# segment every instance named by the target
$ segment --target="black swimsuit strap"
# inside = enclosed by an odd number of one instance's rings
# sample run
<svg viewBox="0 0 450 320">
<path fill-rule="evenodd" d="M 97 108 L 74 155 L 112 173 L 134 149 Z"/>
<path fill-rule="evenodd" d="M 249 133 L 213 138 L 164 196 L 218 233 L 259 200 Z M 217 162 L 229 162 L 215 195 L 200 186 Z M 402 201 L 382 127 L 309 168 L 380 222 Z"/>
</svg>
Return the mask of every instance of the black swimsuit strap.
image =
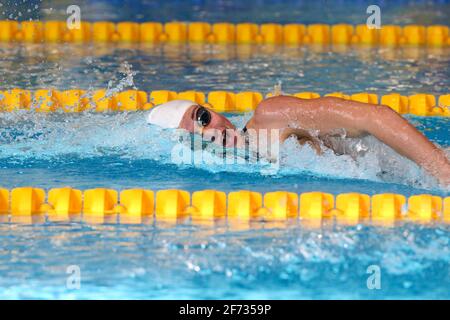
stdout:
<svg viewBox="0 0 450 320">
<path fill-rule="evenodd" d="M 249 147 L 250 142 L 249 138 L 250 138 L 247 131 L 248 131 L 247 127 L 245 125 L 244 128 L 242 130 L 245 141 L 247 153 L 248 151 L 252 152 L 248 149 Z M 260 156 L 258 151 L 254 152 L 254 153 L 256 156 L 257 161 L 261 160 L 260 159 Z"/>
</svg>

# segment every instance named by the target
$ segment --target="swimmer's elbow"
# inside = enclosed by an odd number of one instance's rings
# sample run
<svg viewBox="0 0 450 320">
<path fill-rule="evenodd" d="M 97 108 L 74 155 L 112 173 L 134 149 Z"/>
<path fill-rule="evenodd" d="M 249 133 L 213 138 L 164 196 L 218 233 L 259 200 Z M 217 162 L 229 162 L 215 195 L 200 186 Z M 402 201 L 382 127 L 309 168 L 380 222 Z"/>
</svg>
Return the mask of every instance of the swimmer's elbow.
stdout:
<svg viewBox="0 0 450 320">
<path fill-rule="evenodd" d="M 374 105 L 371 109 L 369 113 L 369 117 L 367 119 L 371 120 L 377 123 L 382 122 L 386 122 L 386 121 L 390 122 L 397 119 L 403 119 L 396 111 L 389 107 L 385 105 Z"/>
<path fill-rule="evenodd" d="M 399 115 L 395 110 L 390 107 L 386 105 L 377 105 L 377 109 L 378 107 L 385 116 L 397 116 Z"/>
</svg>

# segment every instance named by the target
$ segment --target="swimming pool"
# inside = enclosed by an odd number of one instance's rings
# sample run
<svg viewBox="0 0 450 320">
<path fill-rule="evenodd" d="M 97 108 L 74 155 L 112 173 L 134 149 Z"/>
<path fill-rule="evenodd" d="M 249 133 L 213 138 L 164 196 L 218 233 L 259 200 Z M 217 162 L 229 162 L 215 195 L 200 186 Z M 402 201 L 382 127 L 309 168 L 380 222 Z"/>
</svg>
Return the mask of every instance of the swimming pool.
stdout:
<svg viewBox="0 0 450 320">
<path fill-rule="evenodd" d="M 158 298 L 178 299 L 243 298 L 247 299 L 350 298 L 449 298 L 450 277 L 449 224 L 424 225 L 401 223 L 395 227 L 325 225 L 321 228 L 309 229 L 297 222 L 282 224 L 255 223 L 249 230 L 227 225 L 204 225 L 186 222 L 175 226 L 153 221 L 140 224 L 57 222 L 48 221 L 34 224 L 0 223 L 0 298 Z M 143 112 L 118 113 L 44 114 L 21 110 L 9 113 L 0 113 L 0 185 L 9 188 L 30 185 L 48 188 L 67 186 L 82 189 L 101 187 L 117 189 L 144 188 L 155 190 L 174 188 L 192 191 L 207 189 L 230 191 L 246 189 L 262 192 L 284 190 L 299 193 L 317 190 L 333 193 L 357 192 L 369 194 L 391 192 L 407 195 L 430 193 L 444 197 L 450 194 L 409 161 L 399 157 L 372 139 L 363 142 L 371 149 L 368 155 L 356 161 L 346 156 L 336 157 L 329 152 L 319 159 L 309 147 L 297 147 L 291 140 L 285 143 L 280 171 L 269 175 L 260 164 L 232 165 L 174 165 L 169 155 L 174 142 L 169 133 L 146 125 Z M 414 48 L 296 48 L 265 46 L 166 45 L 146 46 L 118 44 L 114 46 L 94 44 L 89 46 L 38 44 L 1 44 L 0 69 L 2 89 L 25 88 L 32 90 L 44 88 L 93 90 L 106 87 L 118 91 L 134 87 L 148 91 L 161 89 L 210 91 L 217 90 L 270 92 L 279 81 L 286 92 L 313 91 L 323 94 L 334 91 L 412 94 L 416 92 L 426 92 L 436 95 L 447 94 L 450 86 L 450 49 Z M 297 18 L 296 11 L 309 12 L 307 23 L 321 20 L 319 6 L 291 3 L 295 10 L 288 13 L 276 2 L 267 2 L 266 12 L 254 11 L 244 18 L 257 22 L 266 20 L 284 22 Z M 433 141 L 449 151 L 448 117 L 407 117 Z M 186 7 L 175 0 L 172 13 L 174 18 L 193 19 L 206 16 L 211 22 L 227 18 L 227 5 L 218 9 L 215 16 L 208 16 L 209 2 L 201 3 L 188 16 Z M 402 6 L 387 6 L 387 18 L 407 23 L 423 8 L 418 4 L 408 6 L 407 15 Z M 95 2 L 107 9 L 103 16 L 113 20 L 134 19 L 142 8 L 130 6 L 130 12 L 118 13 L 104 2 Z M 369 290 L 367 286 L 367 268 L 374 265 L 381 267 L 382 290 Z M 81 269 L 81 289 L 74 290 L 67 287 L 67 268 L 74 265 Z M 250 114 L 230 114 L 232 122 L 242 128 Z M 426 22 L 442 23 L 438 9 Z M 344 22 L 345 13 L 338 10 L 333 19 Z M 448 10 L 448 3 L 434 3 L 435 8 Z M 354 23 L 359 17 L 351 14 L 349 22 Z"/>
</svg>

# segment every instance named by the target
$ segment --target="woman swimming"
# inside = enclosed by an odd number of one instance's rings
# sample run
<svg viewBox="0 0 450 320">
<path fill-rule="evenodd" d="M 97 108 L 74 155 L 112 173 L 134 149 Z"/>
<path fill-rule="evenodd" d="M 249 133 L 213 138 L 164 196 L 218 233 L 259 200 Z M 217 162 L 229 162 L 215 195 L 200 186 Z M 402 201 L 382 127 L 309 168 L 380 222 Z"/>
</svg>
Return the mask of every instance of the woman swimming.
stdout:
<svg viewBox="0 0 450 320">
<path fill-rule="evenodd" d="M 250 130 L 267 132 L 273 129 L 279 131 L 279 137 L 282 142 L 291 136 L 295 136 L 301 144 L 308 143 L 320 154 L 323 146 L 331 149 L 338 154 L 347 153 L 342 144 L 335 142 L 347 138 L 355 138 L 371 135 L 390 147 L 400 154 L 412 160 L 436 178 L 445 186 L 450 185 L 450 161 L 442 150 L 436 146 L 404 118 L 387 106 L 369 104 L 332 97 L 326 97 L 314 99 L 302 99 L 290 96 L 277 96 L 263 100 L 257 107 L 252 117 L 243 130 L 239 130 L 224 116 L 191 101 L 183 100 L 175 100 L 153 108 L 148 115 L 148 122 L 166 128 L 178 128 L 202 135 L 203 139 L 221 144 L 226 147 L 243 147 L 248 140 L 246 132 Z"/>
</svg>

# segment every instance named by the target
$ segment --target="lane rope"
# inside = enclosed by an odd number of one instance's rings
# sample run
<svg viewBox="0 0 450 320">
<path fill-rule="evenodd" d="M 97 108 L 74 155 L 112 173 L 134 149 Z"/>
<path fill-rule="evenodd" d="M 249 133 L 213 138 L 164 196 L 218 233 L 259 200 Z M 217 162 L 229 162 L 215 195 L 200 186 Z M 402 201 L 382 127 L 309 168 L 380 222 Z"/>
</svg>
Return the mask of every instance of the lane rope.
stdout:
<svg viewBox="0 0 450 320">
<path fill-rule="evenodd" d="M 22 217 L 29 218 L 35 215 L 47 215 L 48 219 L 63 220 L 70 220 L 71 216 L 82 215 L 87 218 L 104 218 L 111 215 L 118 215 L 124 219 L 139 219 L 144 217 L 170 221 L 188 218 L 196 220 L 226 219 L 230 220 L 251 221 L 326 220 L 333 219 L 346 224 L 355 224 L 367 222 L 384 224 L 388 225 L 400 221 L 427 223 L 435 222 L 450 223 L 450 197 L 443 197 L 427 194 L 413 195 L 408 198 L 402 195 L 389 193 L 370 195 L 358 193 L 346 193 L 335 195 L 323 192 L 307 192 L 299 194 L 293 192 L 281 191 L 263 193 L 246 190 L 235 191 L 227 193 L 215 190 L 204 190 L 192 192 L 176 189 L 154 191 L 145 189 L 127 189 L 119 192 L 113 189 L 101 188 L 90 189 L 82 191 L 68 187 L 50 189 L 47 194 L 44 189 L 32 187 L 21 187 L 10 190 L 0 188 L 0 216 Z"/>
<path fill-rule="evenodd" d="M 68 42 L 82 43 L 93 42 L 115 43 L 119 42 L 154 43 L 173 42 L 177 43 L 246 44 L 258 44 L 289 45 L 298 46 L 312 44 L 394 46 L 413 46 L 446 47 L 450 46 L 449 26 L 443 25 L 431 25 L 427 26 L 414 24 L 402 26 L 398 25 L 384 25 L 379 29 L 370 29 L 366 25 L 336 24 L 331 25 L 325 24 L 287 24 L 267 23 L 263 24 L 247 23 L 234 24 L 225 22 L 221 23 L 193 22 L 186 23 L 174 21 L 165 23 L 153 22 L 136 23 L 127 21 L 116 23 L 107 21 L 91 22 L 81 22 L 78 29 L 68 29 L 65 21 L 24 21 L 2 20 L 0 24 L 0 42 L 29 42 L 33 43 Z"/>
<path fill-rule="evenodd" d="M 89 91 L 78 89 L 73 89 L 62 91 L 51 89 L 43 89 L 32 91 L 18 88 L 0 91 L 0 112 L 5 112 L 23 109 L 39 112 L 75 112 L 90 111 L 103 112 L 147 110 L 157 105 L 176 99 L 186 99 L 209 107 L 218 112 L 248 112 L 254 110 L 264 97 L 261 92 L 249 91 L 236 93 L 228 91 L 212 91 L 208 93 L 193 90 L 189 91 L 177 92 L 169 90 L 157 90 L 149 92 L 138 90 L 128 90 L 117 93 L 111 93 L 104 89 Z M 325 95 L 367 103 L 387 105 L 400 114 L 411 114 L 419 116 L 450 116 L 450 94 L 444 94 L 437 97 L 431 94 L 421 93 L 405 96 L 395 93 L 380 95 L 365 92 L 348 95 L 340 92 L 334 92 Z M 312 99 L 320 97 L 319 93 L 311 92 L 298 92 L 290 95 L 305 99 Z M 272 93 L 265 96 L 270 97 Z"/>
</svg>

